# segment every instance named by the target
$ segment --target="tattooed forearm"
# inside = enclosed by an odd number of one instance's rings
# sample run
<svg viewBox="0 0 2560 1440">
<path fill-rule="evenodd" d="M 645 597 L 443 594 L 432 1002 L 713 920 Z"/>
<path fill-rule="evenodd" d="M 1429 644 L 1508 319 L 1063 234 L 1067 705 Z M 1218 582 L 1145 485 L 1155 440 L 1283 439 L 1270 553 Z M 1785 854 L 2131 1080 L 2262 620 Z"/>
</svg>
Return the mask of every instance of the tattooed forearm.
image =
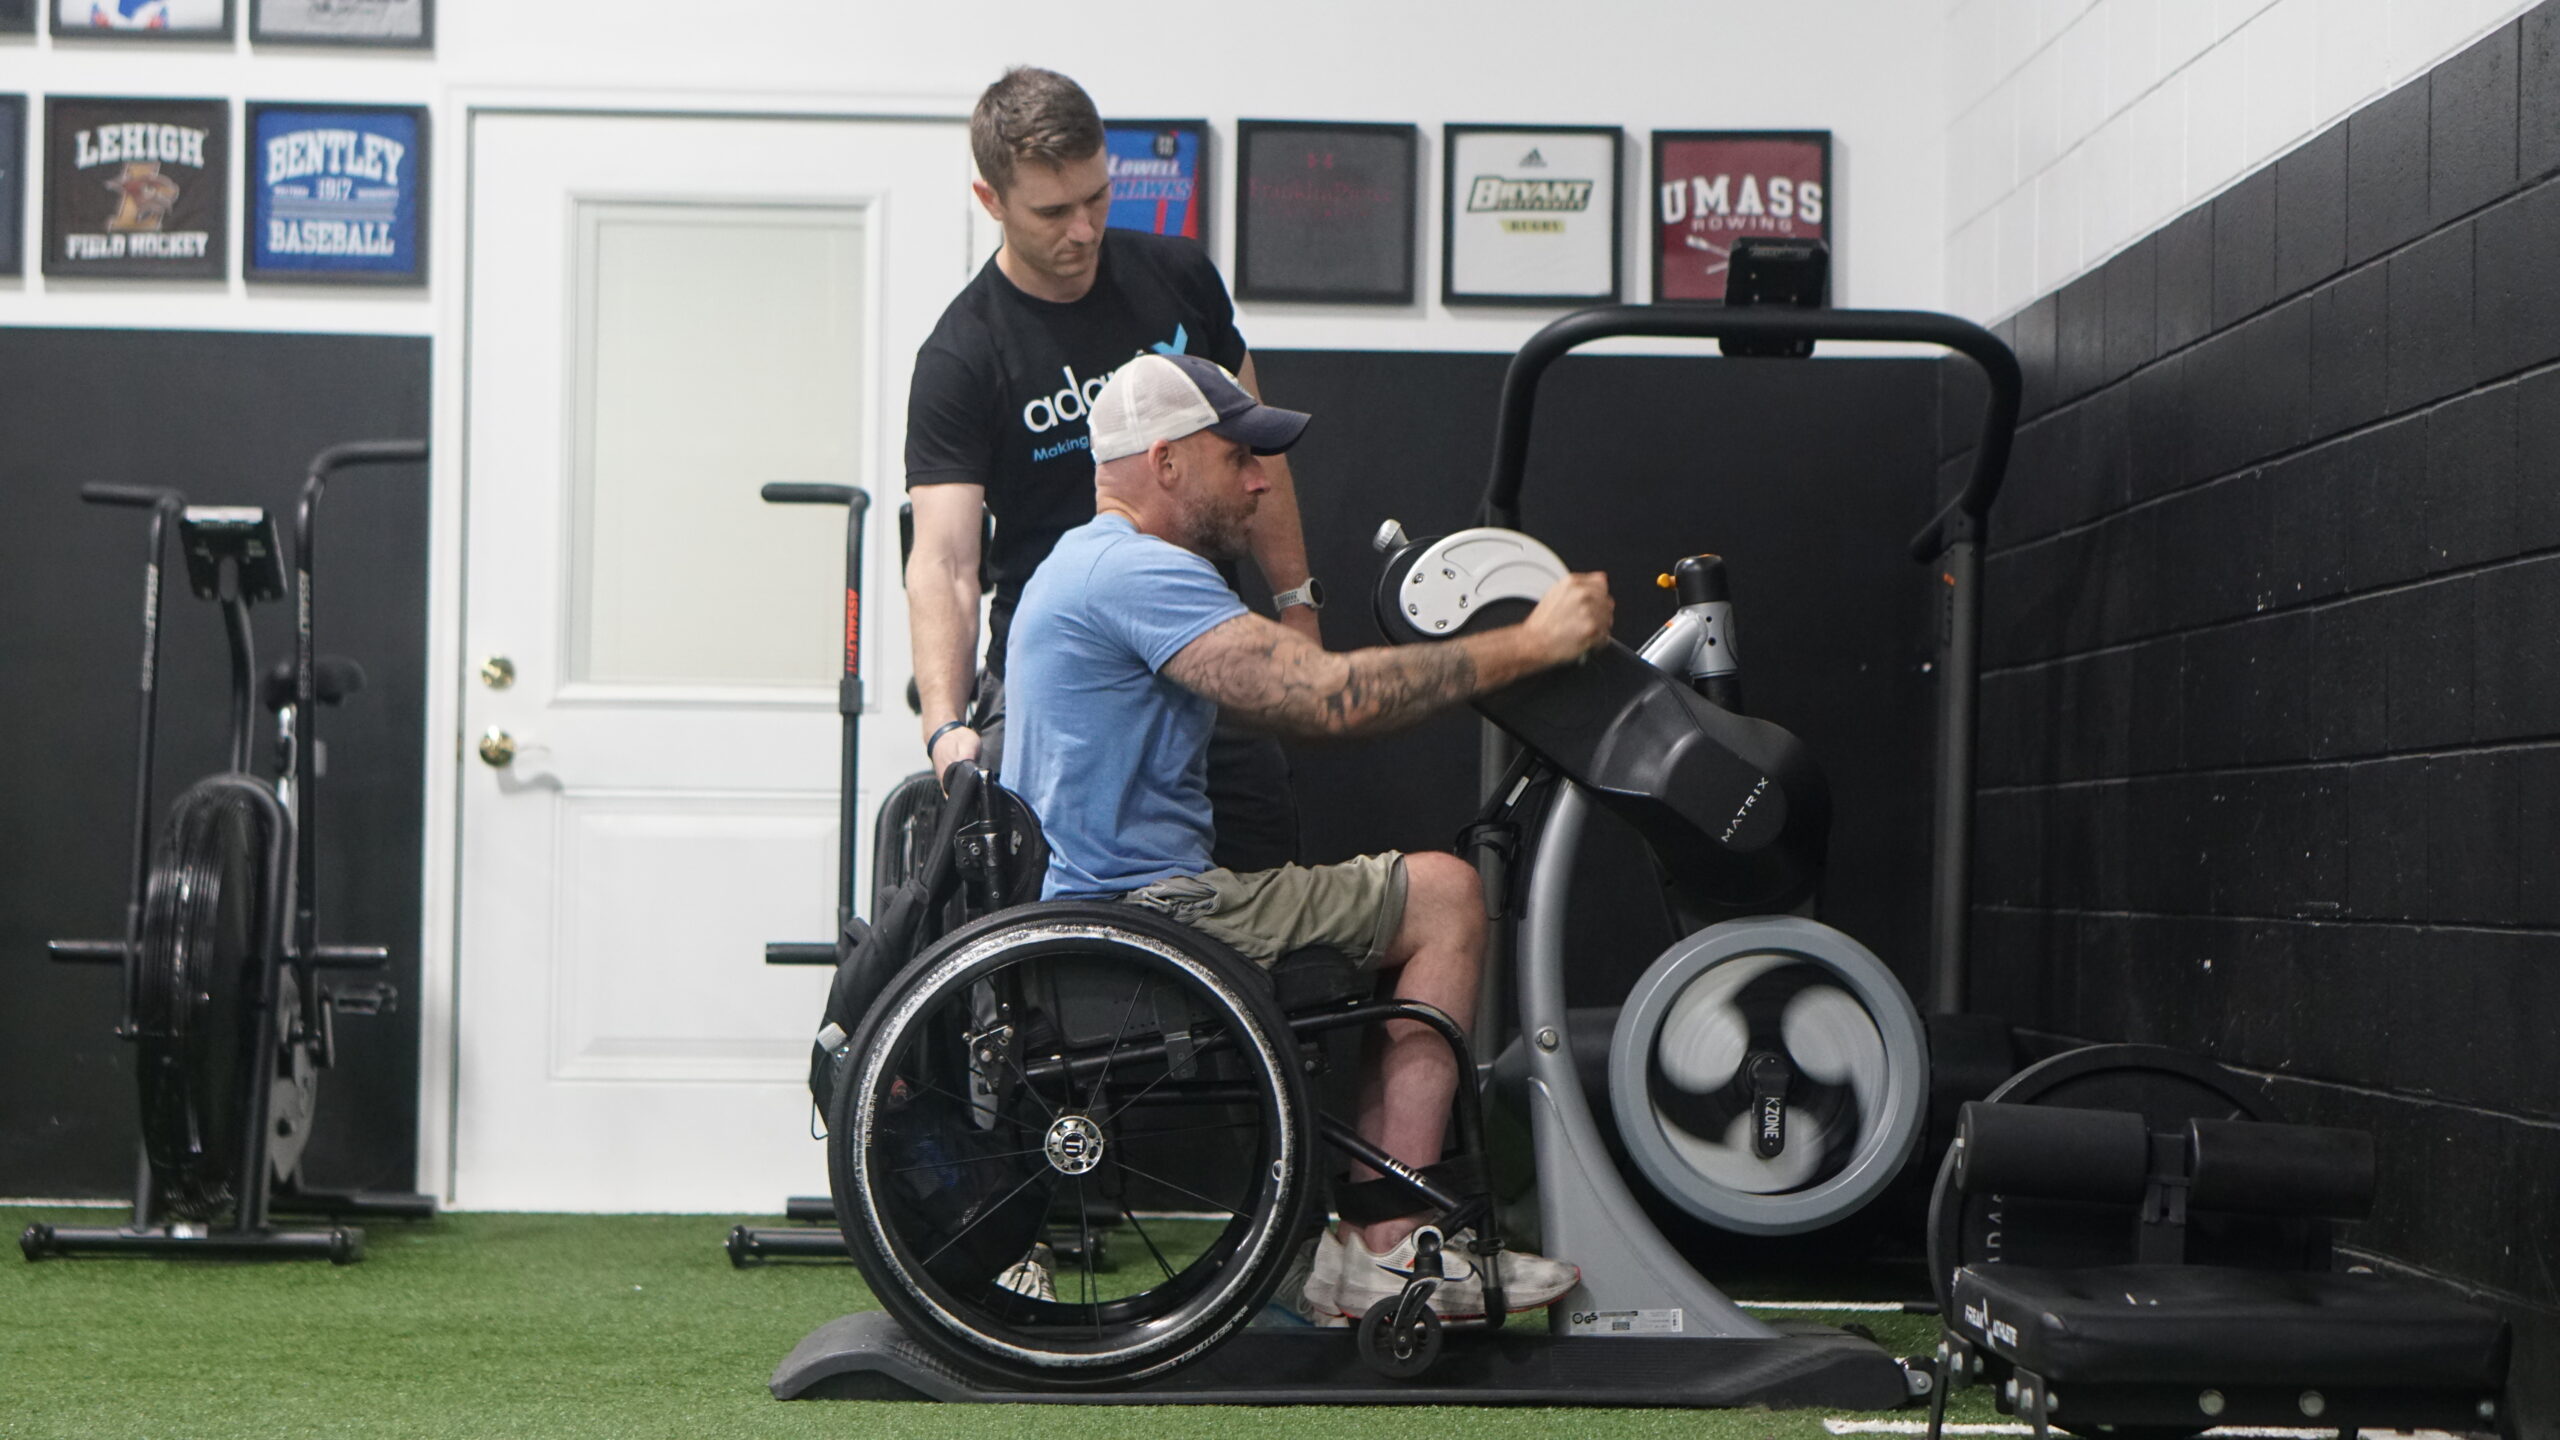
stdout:
<svg viewBox="0 0 2560 1440">
<path fill-rule="evenodd" d="M 1249 723 L 1285 734 L 1318 737 L 1384 732 L 1404 726 L 1480 692 L 1488 682 L 1479 664 L 1478 645 L 1462 642 L 1329 653 L 1269 620 L 1245 615 L 1217 627 L 1188 646 L 1165 667 L 1165 675 Z"/>
</svg>

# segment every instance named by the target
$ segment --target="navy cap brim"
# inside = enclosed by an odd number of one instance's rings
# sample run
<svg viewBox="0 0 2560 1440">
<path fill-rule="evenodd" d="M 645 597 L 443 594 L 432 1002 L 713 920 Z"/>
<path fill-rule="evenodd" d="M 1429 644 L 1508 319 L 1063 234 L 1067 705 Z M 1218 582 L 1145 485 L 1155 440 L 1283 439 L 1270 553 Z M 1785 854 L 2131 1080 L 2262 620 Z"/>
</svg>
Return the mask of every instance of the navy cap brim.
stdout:
<svg viewBox="0 0 2560 1440">
<path fill-rule="evenodd" d="M 1209 427 L 1212 433 L 1246 445 L 1257 455 L 1270 456 L 1285 453 L 1297 442 L 1311 417 L 1308 413 L 1255 404 L 1251 408 Z"/>
</svg>

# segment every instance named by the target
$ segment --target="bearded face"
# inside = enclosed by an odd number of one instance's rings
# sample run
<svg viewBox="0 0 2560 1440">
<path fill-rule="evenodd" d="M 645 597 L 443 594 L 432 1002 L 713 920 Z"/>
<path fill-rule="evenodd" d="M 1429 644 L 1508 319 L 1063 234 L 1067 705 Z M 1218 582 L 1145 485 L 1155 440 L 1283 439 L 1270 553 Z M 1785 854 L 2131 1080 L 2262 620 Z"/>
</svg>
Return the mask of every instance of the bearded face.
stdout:
<svg viewBox="0 0 2560 1440">
<path fill-rule="evenodd" d="M 1263 487 L 1259 461 L 1246 446 L 1203 432 L 1185 439 L 1185 459 L 1192 468 L 1177 496 L 1177 522 L 1184 547 L 1213 560 L 1238 560 L 1249 554 L 1250 530 Z"/>
</svg>

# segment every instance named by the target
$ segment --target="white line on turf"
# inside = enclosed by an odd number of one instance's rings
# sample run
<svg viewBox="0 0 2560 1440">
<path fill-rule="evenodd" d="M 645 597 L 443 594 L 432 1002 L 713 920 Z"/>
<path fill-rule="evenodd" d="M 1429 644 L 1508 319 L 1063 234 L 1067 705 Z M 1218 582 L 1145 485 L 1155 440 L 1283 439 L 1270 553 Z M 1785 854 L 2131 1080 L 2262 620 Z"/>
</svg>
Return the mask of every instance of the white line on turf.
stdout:
<svg viewBox="0 0 2560 1440">
<path fill-rule="evenodd" d="M 2221 1425 L 2203 1435 L 2221 1435 L 2229 1440 L 2329 1440 L 2338 1430 L 2297 1430 L 2279 1425 Z M 1823 1429 L 1836 1435 L 1929 1435 L 1926 1420 L 1823 1420 Z M 2035 1435 L 2034 1425 L 1945 1425 L 1946 1435 Z M 2459 1440 L 2447 1430 L 2364 1430 L 2369 1440 L 2397 1437 L 2401 1440 Z"/>
<path fill-rule="evenodd" d="M 1787 1311 L 1820 1312 L 1828 1311 L 1850 1312 L 1901 1313 L 1905 1307 L 1899 1302 L 1778 1301 L 1742 1300 L 1733 1302 L 1742 1308 Z"/>
</svg>

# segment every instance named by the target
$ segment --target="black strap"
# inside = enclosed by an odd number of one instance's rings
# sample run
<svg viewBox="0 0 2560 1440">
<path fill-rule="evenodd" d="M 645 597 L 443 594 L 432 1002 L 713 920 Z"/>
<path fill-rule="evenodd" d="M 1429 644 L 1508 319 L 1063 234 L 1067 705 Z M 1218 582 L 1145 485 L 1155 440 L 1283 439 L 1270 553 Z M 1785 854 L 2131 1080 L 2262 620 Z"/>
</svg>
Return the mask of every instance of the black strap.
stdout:
<svg viewBox="0 0 2560 1440">
<path fill-rule="evenodd" d="M 1355 1226 L 1367 1226 L 1424 1212 L 1429 1206 L 1411 1184 L 1400 1177 L 1387 1175 L 1372 1180 L 1333 1186 L 1334 1207 L 1345 1221 Z M 1464 1195 L 1481 1194 L 1487 1187 L 1483 1156 L 1458 1156 L 1421 1168 L 1423 1176 L 1445 1189 Z"/>
</svg>

